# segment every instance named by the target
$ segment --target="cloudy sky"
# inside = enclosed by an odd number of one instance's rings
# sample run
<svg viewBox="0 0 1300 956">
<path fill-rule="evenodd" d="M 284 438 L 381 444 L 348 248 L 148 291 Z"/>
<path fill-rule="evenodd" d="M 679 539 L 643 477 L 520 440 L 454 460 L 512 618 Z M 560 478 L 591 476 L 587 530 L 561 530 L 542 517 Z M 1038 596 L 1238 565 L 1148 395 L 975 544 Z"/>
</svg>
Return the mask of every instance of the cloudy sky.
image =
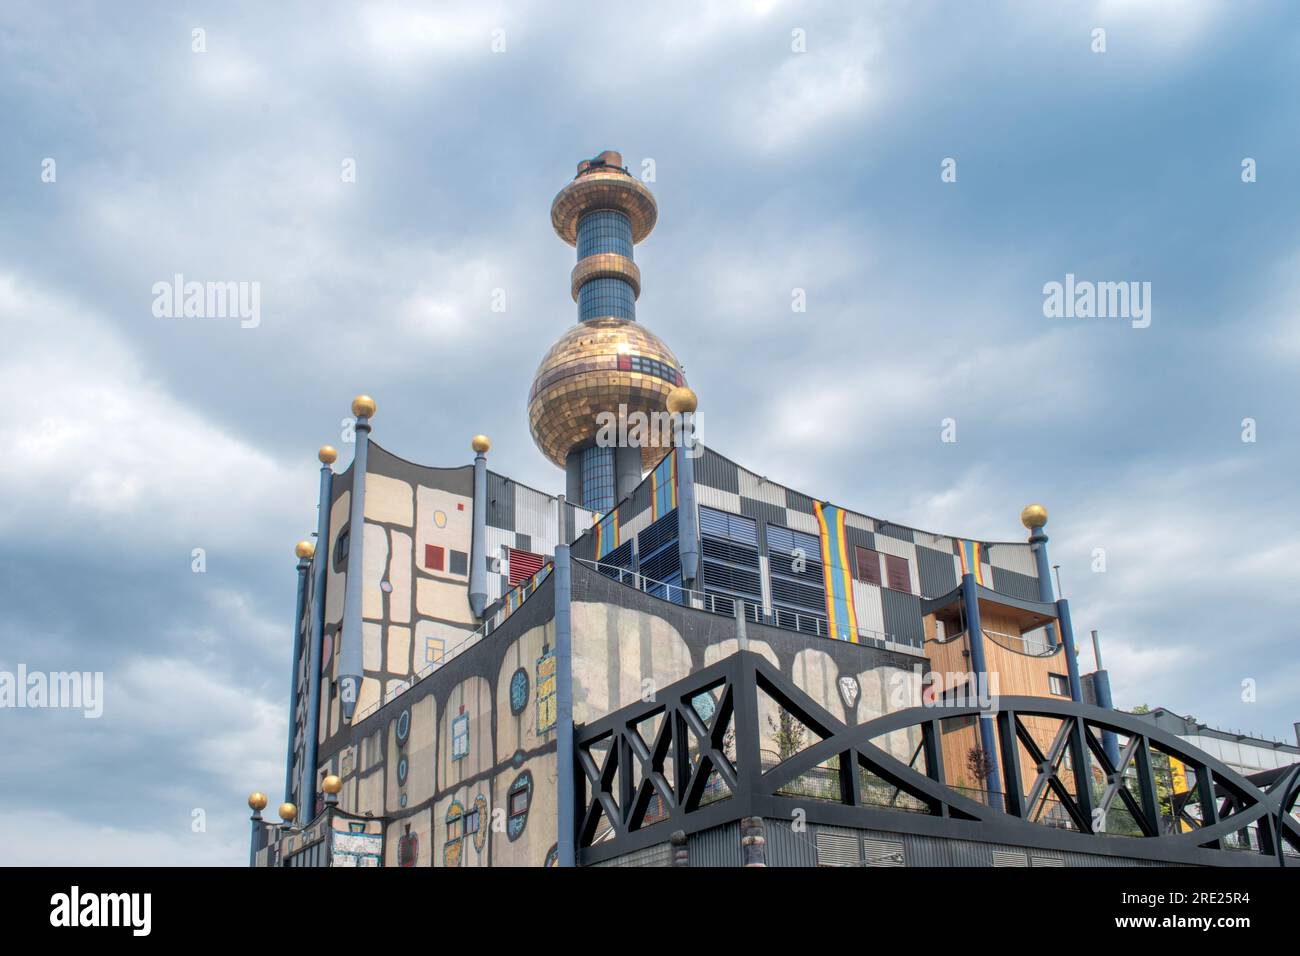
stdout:
<svg viewBox="0 0 1300 956">
<path fill-rule="evenodd" d="M 282 788 L 295 574 L 292 544 L 314 530 L 318 445 L 338 439 L 353 394 L 376 396 L 375 439 L 398 454 L 434 465 L 468 463 L 473 432 L 493 436 L 492 466 L 534 486 L 560 491 L 563 477 L 532 446 L 523 409 L 531 376 L 546 347 L 577 316 L 567 288 L 574 253 L 551 233 L 548 204 L 581 158 L 618 148 L 635 172 L 653 159 L 660 226 L 636 251 L 645 282 L 637 314 L 675 349 L 700 397 L 705 441 L 755 470 L 817 496 L 913 526 L 993 540 L 1021 538 L 1020 507 L 1041 499 L 1079 637 L 1100 628 L 1118 705 L 1160 704 L 1221 726 L 1288 738 L 1300 713 L 1296 620 L 1300 223 L 1295 19 L 1285 3 L 608 3 L 58 4 L 13 1 L 0 11 L 0 377 L 6 402 L 0 463 L 0 669 L 104 671 L 103 718 L 66 711 L 0 711 L 0 863 L 243 863 L 247 852 L 245 794 Z M 1082 280 L 1151 282 L 1151 323 L 1043 316 L 1043 286 L 1070 273 Z M 156 317 L 152 288 L 175 277 L 260 284 L 260 321 Z M 791 311 L 793 289 L 806 290 L 807 312 Z M 1256 160 L 1257 182 L 1242 182 L 1243 159 Z M 193 549 L 205 549 L 206 573 L 192 573 Z M 956 160 L 956 182 L 940 180 L 944 159 Z"/>
</svg>

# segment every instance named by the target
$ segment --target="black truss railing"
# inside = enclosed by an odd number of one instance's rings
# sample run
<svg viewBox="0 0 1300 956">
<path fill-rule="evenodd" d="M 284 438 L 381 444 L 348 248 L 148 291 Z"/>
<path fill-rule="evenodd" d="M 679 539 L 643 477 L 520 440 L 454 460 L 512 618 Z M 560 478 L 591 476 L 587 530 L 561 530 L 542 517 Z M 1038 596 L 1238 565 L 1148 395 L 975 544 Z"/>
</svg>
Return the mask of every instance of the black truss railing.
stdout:
<svg viewBox="0 0 1300 956">
<path fill-rule="evenodd" d="M 1300 825 L 1290 814 L 1300 792 L 1300 764 L 1263 791 L 1209 754 L 1135 716 L 1060 699 L 1018 696 L 997 698 L 995 711 L 964 703 L 914 707 L 850 726 L 826 711 L 760 655 L 743 650 L 659 691 L 654 701 L 636 703 L 575 730 L 576 828 L 581 863 L 594 863 L 665 841 L 673 831 L 696 832 L 749 816 L 789 819 L 802 815 L 808 822 L 1192 865 L 1288 865 L 1300 850 Z M 942 739 L 945 721 L 985 717 L 992 717 L 1001 769 L 1000 789 L 990 794 L 950 785 L 945 778 Z M 765 695 L 815 740 L 784 757 L 765 748 L 760 720 L 760 694 Z M 1159 753 L 1182 762 L 1196 782 L 1190 794 L 1159 794 L 1156 765 Z M 916 743 L 910 762 L 904 762 L 872 741 L 902 731 Z M 1111 761 L 1101 740 L 1108 731 L 1125 740 L 1116 762 Z M 1058 722 L 1046 747 L 1027 718 Z M 1126 810 L 1127 834 L 1105 831 L 1111 812 Z"/>
</svg>

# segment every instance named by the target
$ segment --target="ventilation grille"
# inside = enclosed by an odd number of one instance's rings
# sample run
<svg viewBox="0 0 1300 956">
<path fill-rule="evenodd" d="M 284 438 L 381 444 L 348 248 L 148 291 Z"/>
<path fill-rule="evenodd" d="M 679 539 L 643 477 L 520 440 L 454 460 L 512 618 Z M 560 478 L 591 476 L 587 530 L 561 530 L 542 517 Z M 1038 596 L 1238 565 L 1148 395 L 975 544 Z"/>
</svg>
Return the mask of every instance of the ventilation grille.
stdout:
<svg viewBox="0 0 1300 956">
<path fill-rule="evenodd" d="M 876 840 L 864 839 L 864 865 L 871 866 L 902 867 L 906 865 L 905 861 L 904 844 L 900 841 Z"/>
<path fill-rule="evenodd" d="M 845 867 L 858 866 L 860 862 L 858 838 L 856 833 L 852 831 L 828 827 L 819 827 L 816 834 L 817 861 L 819 866 L 830 866 Z"/>
</svg>

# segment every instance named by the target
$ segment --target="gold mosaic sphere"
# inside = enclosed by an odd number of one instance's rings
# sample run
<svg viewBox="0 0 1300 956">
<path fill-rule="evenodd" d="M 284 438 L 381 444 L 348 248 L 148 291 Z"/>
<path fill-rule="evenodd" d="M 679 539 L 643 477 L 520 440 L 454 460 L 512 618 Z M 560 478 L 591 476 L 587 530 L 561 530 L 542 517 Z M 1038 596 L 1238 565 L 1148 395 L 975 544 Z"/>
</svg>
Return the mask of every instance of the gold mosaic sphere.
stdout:
<svg viewBox="0 0 1300 956">
<path fill-rule="evenodd" d="M 1022 510 L 1021 517 L 1022 524 L 1028 529 L 1034 529 L 1042 527 L 1047 523 L 1048 513 L 1043 505 L 1035 503 L 1027 506 Z"/>
<path fill-rule="evenodd" d="M 259 812 L 267 806 L 268 800 L 265 794 L 259 791 L 255 791 L 248 797 L 248 804 L 251 809 Z"/>
<path fill-rule="evenodd" d="M 303 540 L 298 542 L 295 548 L 295 553 L 298 558 L 303 559 L 310 559 L 314 554 L 314 543 L 309 540 Z"/>
<path fill-rule="evenodd" d="M 338 454 L 336 449 L 330 445 L 324 445 L 319 449 L 318 456 L 319 461 L 323 464 L 332 464 L 337 460 Z"/>
<path fill-rule="evenodd" d="M 376 403 L 369 395 L 360 395 L 353 399 L 351 407 L 354 416 L 359 417 L 373 417 L 376 411 Z"/>
<path fill-rule="evenodd" d="M 279 815 L 282 820 L 287 823 L 293 820 L 297 815 L 297 808 L 293 803 L 285 802 L 280 805 L 279 810 Z"/>
<path fill-rule="evenodd" d="M 565 332 L 541 361 L 530 391 L 528 406 L 530 427 L 537 446 L 550 461 L 563 468 L 570 451 L 593 445 L 601 427 L 596 415 L 602 411 L 618 414 L 622 404 L 628 413 L 640 412 L 650 416 L 662 416 L 669 393 L 684 382 L 676 357 L 658 337 L 633 320 L 605 316 L 575 325 Z M 656 427 L 658 444 L 642 447 L 642 469 L 648 471 L 661 459 L 672 438 L 670 428 Z"/>
<path fill-rule="evenodd" d="M 487 435 L 479 434 L 473 437 L 472 442 L 472 448 L 476 453 L 485 454 L 490 450 L 490 441 Z"/>
<path fill-rule="evenodd" d="M 341 779 L 336 775 L 330 774 L 325 777 L 322 782 L 322 789 L 325 794 L 337 794 L 341 791 L 342 783 Z"/>
</svg>

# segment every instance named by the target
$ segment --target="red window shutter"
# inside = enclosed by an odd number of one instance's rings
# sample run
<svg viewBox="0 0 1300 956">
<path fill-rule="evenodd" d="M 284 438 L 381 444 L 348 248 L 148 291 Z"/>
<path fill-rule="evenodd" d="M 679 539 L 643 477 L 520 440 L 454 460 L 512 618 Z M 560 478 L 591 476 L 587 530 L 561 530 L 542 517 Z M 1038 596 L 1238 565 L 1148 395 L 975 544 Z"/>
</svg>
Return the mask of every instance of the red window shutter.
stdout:
<svg viewBox="0 0 1300 956">
<path fill-rule="evenodd" d="M 879 552 L 855 545 L 857 568 L 857 579 L 878 586 L 882 584 Z"/>
<path fill-rule="evenodd" d="M 629 371 L 631 370 L 631 356 L 628 354 L 620 354 L 618 357 L 618 370 Z"/>
<path fill-rule="evenodd" d="M 890 589 L 911 593 L 911 582 L 907 559 L 893 555 L 884 555 L 888 585 Z"/>
<path fill-rule="evenodd" d="M 526 580 L 539 571 L 544 563 L 541 555 L 509 548 L 509 574 L 508 579 L 509 585 L 513 587 Z"/>
<path fill-rule="evenodd" d="M 435 571 L 443 571 L 445 568 L 445 552 L 442 547 L 430 544 L 426 544 L 424 565 L 427 569 Z"/>
</svg>

